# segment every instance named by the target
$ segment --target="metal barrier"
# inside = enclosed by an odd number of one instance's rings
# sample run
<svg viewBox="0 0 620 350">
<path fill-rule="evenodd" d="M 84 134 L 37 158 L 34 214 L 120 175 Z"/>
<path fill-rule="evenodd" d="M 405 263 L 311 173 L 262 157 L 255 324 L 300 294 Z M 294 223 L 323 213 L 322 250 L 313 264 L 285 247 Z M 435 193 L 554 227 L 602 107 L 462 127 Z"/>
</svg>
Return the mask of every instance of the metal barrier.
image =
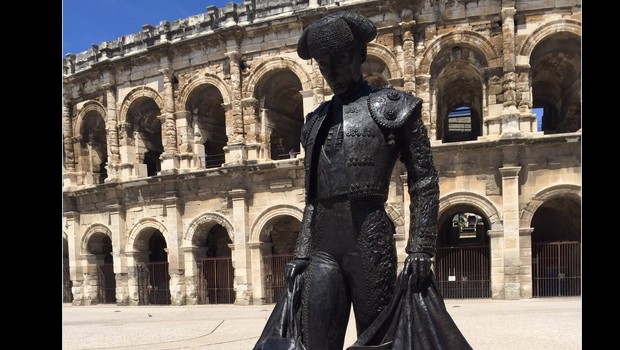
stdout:
<svg viewBox="0 0 620 350">
<path fill-rule="evenodd" d="M 139 305 L 170 305 L 171 303 L 169 285 L 168 262 L 152 262 L 150 263 L 144 263 L 137 266 L 138 285 Z"/>
<path fill-rule="evenodd" d="M 577 296 L 581 294 L 581 242 L 551 242 L 549 243 L 540 243 L 532 244 L 532 259 L 533 297 Z"/>
<path fill-rule="evenodd" d="M 199 261 L 199 283 L 198 304 L 233 304 L 236 298 L 234 288 L 234 271 L 231 257 L 214 257 L 212 258 L 204 258 Z"/>
<path fill-rule="evenodd" d="M 445 299 L 490 298 L 490 274 L 489 247 L 485 245 L 469 246 L 443 247 L 438 248 L 435 258 L 435 273 L 438 284 L 438 288 Z"/>
<path fill-rule="evenodd" d="M 278 254 L 276 255 L 266 255 L 263 257 L 265 280 L 265 292 L 266 294 L 265 303 L 269 304 L 276 303 L 279 298 L 285 290 L 285 278 L 286 264 L 293 259 L 293 254 Z"/>
</svg>

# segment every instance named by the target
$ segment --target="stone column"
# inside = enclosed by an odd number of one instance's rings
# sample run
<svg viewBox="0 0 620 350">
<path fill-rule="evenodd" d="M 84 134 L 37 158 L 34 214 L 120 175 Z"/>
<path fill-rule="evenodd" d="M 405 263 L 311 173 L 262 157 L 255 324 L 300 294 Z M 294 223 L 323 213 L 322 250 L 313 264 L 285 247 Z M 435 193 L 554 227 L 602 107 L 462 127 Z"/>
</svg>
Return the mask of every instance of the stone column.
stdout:
<svg viewBox="0 0 620 350">
<path fill-rule="evenodd" d="M 501 300 L 505 299 L 505 285 L 504 246 L 504 230 L 489 230 L 487 233 L 489 237 L 490 251 L 490 274 L 491 294 L 491 298 L 495 300 Z"/>
<path fill-rule="evenodd" d="M 271 243 L 258 242 L 248 243 L 248 248 L 250 252 L 251 260 L 250 264 L 251 268 L 251 279 L 253 288 L 252 299 L 252 304 L 262 305 L 266 303 L 266 299 L 264 281 L 264 270 L 263 257 L 271 253 L 271 251 L 273 244 Z"/>
<path fill-rule="evenodd" d="M 506 166 L 499 169 L 502 176 L 502 191 L 504 236 L 503 238 L 504 244 L 503 255 L 505 300 L 520 299 L 521 295 L 521 280 L 520 276 L 521 272 L 520 230 L 519 215 L 519 176 L 520 166 Z"/>
<path fill-rule="evenodd" d="M 175 116 L 174 111 L 174 95 L 172 83 L 172 71 L 168 68 L 165 68 L 158 71 L 163 74 L 164 82 L 164 89 L 163 93 L 164 107 L 162 113 L 162 140 L 164 148 L 164 152 L 161 156 L 161 174 L 174 174 L 178 168 L 178 161 L 176 158 L 177 149 Z"/>
<path fill-rule="evenodd" d="M 431 99 L 431 94 L 435 93 L 431 91 L 430 76 L 425 74 L 416 76 L 416 86 L 417 90 L 416 95 L 423 100 L 421 116 L 424 124 L 427 129 L 430 141 L 435 141 L 437 137 L 436 96 Z M 435 101 L 435 105 L 431 105 L 431 101 Z"/>
<path fill-rule="evenodd" d="M 404 82 L 403 87 L 405 91 L 415 93 L 416 89 L 415 78 L 415 44 L 412 31 L 415 24 L 415 20 L 409 21 L 400 23 L 403 34 L 403 76 Z"/>
<path fill-rule="evenodd" d="M 71 107 L 69 95 L 65 94 L 63 97 L 62 118 L 62 126 L 64 150 L 64 165 L 65 171 L 63 175 L 63 187 L 66 188 L 77 185 L 76 164 L 73 141 L 73 132 L 71 112 Z"/>
<path fill-rule="evenodd" d="M 228 144 L 224 148 L 226 155 L 225 165 L 232 165 L 243 164 L 247 158 L 247 154 L 244 145 L 244 129 L 243 120 L 244 122 L 242 103 L 242 77 L 239 62 L 241 55 L 238 51 L 229 51 L 226 55 L 229 59 L 230 80 L 231 92 L 231 103 L 223 105 L 226 111 L 226 127 L 228 139 Z"/>
<path fill-rule="evenodd" d="M 120 166 L 121 162 L 120 153 L 120 147 L 118 129 L 117 111 L 116 104 L 116 94 L 115 85 L 107 83 L 102 86 L 106 91 L 106 96 L 107 108 L 106 112 L 107 116 L 106 120 L 108 163 L 107 168 L 108 176 L 105 180 L 105 182 L 116 182 L 120 180 Z"/>
<path fill-rule="evenodd" d="M 242 143 L 244 139 L 243 110 L 242 105 L 242 79 L 239 62 L 241 55 L 238 51 L 232 51 L 225 54 L 229 59 L 231 94 L 231 104 L 232 102 L 231 110 L 227 114 L 226 121 L 226 125 L 231 125 L 233 130 L 228 134 L 229 138 L 229 143 Z"/>
<path fill-rule="evenodd" d="M 256 161 L 262 158 L 261 156 L 263 143 L 261 143 L 259 132 L 260 126 L 262 121 L 260 111 L 257 115 L 259 108 L 259 101 L 253 97 L 247 97 L 242 100 L 242 105 L 244 118 L 245 136 L 246 159 L 249 161 Z"/>
<path fill-rule="evenodd" d="M 106 223 L 111 232 L 112 252 L 114 271 L 116 283 L 116 305 L 123 306 L 129 305 L 128 272 L 127 261 L 125 251 L 126 239 L 125 210 L 123 206 L 119 204 L 115 204 L 105 207 L 108 211 L 108 222 Z"/>
<path fill-rule="evenodd" d="M 69 261 L 70 278 L 72 282 L 72 290 L 71 290 L 73 297 L 72 304 L 77 306 L 79 305 L 83 305 L 83 270 L 80 265 L 81 261 L 80 252 L 79 253 L 81 241 L 80 240 L 81 236 L 79 233 L 80 213 L 76 211 L 65 211 L 63 214 L 65 219 L 65 223 L 63 230 L 67 237 Z"/>
<path fill-rule="evenodd" d="M 519 125 L 520 114 L 516 106 L 516 82 L 517 76 L 515 70 L 515 37 L 514 16 L 517 10 L 513 7 L 506 7 L 501 10 L 502 20 L 503 61 L 503 75 L 502 80 L 503 102 L 503 109 L 500 115 L 501 129 L 501 138 L 512 138 L 521 136 Z"/>
<path fill-rule="evenodd" d="M 206 247 L 200 247 L 192 246 L 190 247 L 182 247 L 181 250 L 183 254 L 185 271 L 185 276 L 184 280 L 186 305 L 195 305 L 199 303 L 198 292 L 199 294 L 199 279 L 203 277 L 199 275 L 200 270 L 198 264 L 200 257 L 206 256 Z"/>
<path fill-rule="evenodd" d="M 169 267 L 169 274 L 170 278 L 169 283 L 171 302 L 172 305 L 185 305 L 185 284 L 184 254 L 181 246 L 183 229 L 182 217 L 179 212 L 182 208 L 182 201 L 173 195 L 169 194 L 167 198 L 163 200 L 161 217 L 165 220 L 165 225 L 168 229 L 166 234 L 167 256 Z"/>
<path fill-rule="evenodd" d="M 251 304 L 252 296 L 251 270 L 249 249 L 247 249 L 247 243 L 249 240 L 247 229 L 247 201 L 246 199 L 247 191 L 243 189 L 236 189 L 229 192 L 232 202 L 233 223 L 234 233 L 233 242 L 230 246 L 232 251 L 232 258 L 235 274 L 235 284 L 236 296 L 235 305 L 247 305 Z"/>
<path fill-rule="evenodd" d="M 533 287 L 532 256 L 532 236 L 533 228 L 521 228 L 519 231 L 519 241 L 521 261 L 520 275 L 521 289 L 521 298 L 531 299 L 533 295 Z"/>
</svg>

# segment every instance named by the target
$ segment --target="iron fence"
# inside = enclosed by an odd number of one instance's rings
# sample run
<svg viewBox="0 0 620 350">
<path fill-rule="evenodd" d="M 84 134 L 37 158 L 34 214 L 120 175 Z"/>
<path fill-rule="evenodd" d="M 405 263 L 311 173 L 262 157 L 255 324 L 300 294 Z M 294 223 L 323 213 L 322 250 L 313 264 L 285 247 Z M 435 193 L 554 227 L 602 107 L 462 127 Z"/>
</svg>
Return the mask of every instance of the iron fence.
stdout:
<svg viewBox="0 0 620 350">
<path fill-rule="evenodd" d="M 276 303 L 279 298 L 285 290 L 285 278 L 286 264 L 293 259 L 293 254 L 277 254 L 275 255 L 265 255 L 263 259 L 265 278 L 265 294 L 266 292 L 265 302 L 269 304 Z"/>
<path fill-rule="evenodd" d="M 234 271 L 231 257 L 202 258 L 199 263 L 199 283 L 198 304 L 229 304 L 234 303 L 236 297 L 234 289 Z"/>
<path fill-rule="evenodd" d="M 445 299 L 489 298 L 491 294 L 490 291 L 490 276 L 489 247 L 485 245 L 474 245 L 470 246 L 444 247 L 438 248 L 435 258 L 435 273 L 438 284 L 438 288 Z"/>
<path fill-rule="evenodd" d="M 532 245 L 532 259 L 533 297 L 577 296 L 581 294 L 581 242 L 552 242 L 550 243 L 540 243 Z"/>
</svg>

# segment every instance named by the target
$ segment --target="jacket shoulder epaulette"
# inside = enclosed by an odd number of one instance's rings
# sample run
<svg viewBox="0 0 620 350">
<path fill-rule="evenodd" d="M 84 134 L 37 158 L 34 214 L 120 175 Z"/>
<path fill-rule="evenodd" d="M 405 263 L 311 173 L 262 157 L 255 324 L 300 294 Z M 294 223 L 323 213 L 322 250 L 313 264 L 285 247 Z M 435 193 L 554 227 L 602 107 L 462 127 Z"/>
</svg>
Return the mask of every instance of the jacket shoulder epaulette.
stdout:
<svg viewBox="0 0 620 350">
<path fill-rule="evenodd" d="M 408 92 L 397 90 L 393 88 L 384 88 L 375 91 L 370 94 L 368 98 L 368 106 L 371 116 L 379 126 L 390 129 L 400 128 L 413 115 L 415 110 L 421 108 L 422 99 Z"/>
</svg>

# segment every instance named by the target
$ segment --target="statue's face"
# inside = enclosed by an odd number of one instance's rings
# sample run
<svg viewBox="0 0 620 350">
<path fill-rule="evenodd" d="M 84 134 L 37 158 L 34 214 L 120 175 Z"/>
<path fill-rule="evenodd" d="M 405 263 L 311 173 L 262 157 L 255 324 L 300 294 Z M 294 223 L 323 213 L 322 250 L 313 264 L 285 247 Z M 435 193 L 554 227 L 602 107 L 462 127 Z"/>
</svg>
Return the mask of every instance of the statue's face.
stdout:
<svg viewBox="0 0 620 350">
<path fill-rule="evenodd" d="M 354 48 L 340 52 L 334 53 L 328 56 L 315 57 L 323 76 L 335 95 L 346 96 L 354 92 L 358 88 L 358 83 L 362 78 L 361 66 L 363 62 L 361 51 L 359 47 Z"/>
</svg>

